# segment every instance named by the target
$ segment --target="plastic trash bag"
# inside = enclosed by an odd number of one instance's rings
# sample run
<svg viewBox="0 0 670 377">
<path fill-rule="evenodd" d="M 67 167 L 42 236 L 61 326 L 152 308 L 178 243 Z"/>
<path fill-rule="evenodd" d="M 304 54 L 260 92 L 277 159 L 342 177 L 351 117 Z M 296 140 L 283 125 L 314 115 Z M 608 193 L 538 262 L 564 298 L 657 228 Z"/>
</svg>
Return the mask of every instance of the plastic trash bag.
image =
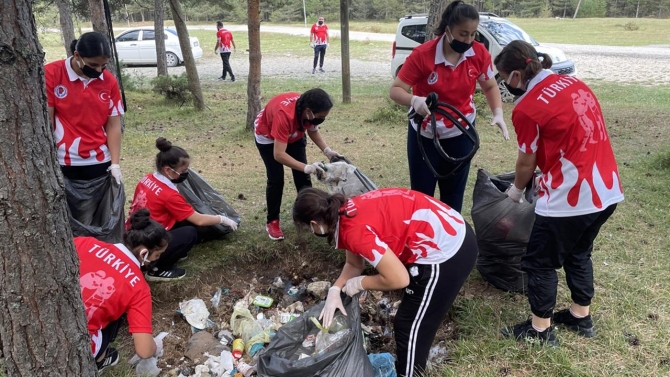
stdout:
<svg viewBox="0 0 670 377">
<path fill-rule="evenodd" d="M 473 194 L 473 205 L 471 213 L 478 242 L 479 254 L 476 266 L 483 278 L 496 287 L 505 291 L 518 292 L 526 292 L 527 284 L 527 277 L 520 267 L 521 259 L 525 252 L 535 219 L 533 193 L 533 189 L 527 189 L 525 200 L 521 203 L 514 203 L 505 192 L 514 181 L 515 173 L 509 173 L 495 176 L 484 170 L 479 168 Z"/>
<path fill-rule="evenodd" d="M 188 323 L 195 328 L 199 330 L 203 330 L 207 327 L 207 323 L 210 314 L 203 300 L 199 299 L 193 299 L 185 301 L 179 303 L 181 313 L 185 318 Z"/>
<path fill-rule="evenodd" d="M 189 176 L 184 182 L 176 185 L 180 193 L 193 207 L 198 212 L 202 214 L 219 215 L 224 215 L 233 220 L 239 225 L 241 221 L 240 216 L 224 198 L 222 194 L 217 191 L 199 174 L 195 170 L 188 168 Z M 196 227 L 200 236 L 205 235 L 204 239 L 211 238 L 215 238 L 233 232 L 229 226 L 220 224 L 205 227 Z"/>
<path fill-rule="evenodd" d="M 269 335 L 266 334 L 261 326 L 246 307 L 236 307 L 230 319 L 230 326 L 233 334 L 239 337 L 243 340 L 245 347 L 246 354 L 251 354 L 252 347 L 257 344 L 263 344 L 267 341 L 269 341 Z"/>
<path fill-rule="evenodd" d="M 395 359 L 391 354 L 387 353 L 380 353 L 378 354 L 369 354 L 368 357 L 374 369 L 375 377 L 396 377 L 397 373 L 395 367 Z"/>
<path fill-rule="evenodd" d="M 346 198 L 350 198 L 377 189 L 377 186 L 366 176 L 361 172 L 345 157 L 338 158 L 337 156 L 332 159 L 330 163 L 322 164 L 326 174 L 317 174 L 317 179 L 326 185 L 329 194 L 341 193 Z"/>
<path fill-rule="evenodd" d="M 136 372 L 138 376 L 147 377 L 157 377 L 160 373 L 163 370 L 157 367 L 157 357 L 152 357 L 147 359 L 143 359 L 137 364 L 136 368 Z"/>
<path fill-rule="evenodd" d="M 111 174 L 107 174 L 92 180 L 73 180 L 63 177 L 69 212 L 70 225 L 74 236 L 90 236 L 109 243 L 117 243 L 122 242 L 124 227 L 124 216 L 125 194 L 123 184 L 118 185 Z"/>
<path fill-rule="evenodd" d="M 309 317 L 318 317 L 325 303 L 324 301 L 314 306 L 303 315 L 281 327 L 264 352 L 260 354 L 257 367 L 258 377 L 333 377 L 349 376 L 364 377 L 374 377 L 375 373 L 363 347 L 363 337 L 360 320 L 360 308 L 358 304 L 358 294 L 352 298 L 347 296 L 342 299 L 348 316 L 344 317 L 348 322 L 348 332 L 337 346 L 320 355 L 312 356 L 315 350 L 315 342 L 308 339 L 314 339 L 320 331 Z"/>
</svg>

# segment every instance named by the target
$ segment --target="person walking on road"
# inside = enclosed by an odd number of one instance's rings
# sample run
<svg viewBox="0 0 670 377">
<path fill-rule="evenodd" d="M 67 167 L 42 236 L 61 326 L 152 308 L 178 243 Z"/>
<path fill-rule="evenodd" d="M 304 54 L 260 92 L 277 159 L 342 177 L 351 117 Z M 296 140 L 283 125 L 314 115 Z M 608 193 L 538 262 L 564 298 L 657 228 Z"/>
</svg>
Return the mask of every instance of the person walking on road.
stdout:
<svg viewBox="0 0 670 377">
<path fill-rule="evenodd" d="M 319 16 L 317 23 L 312 25 L 310 35 L 310 45 L 314 50 L 314 57 L 312 74 L 316 74 L 317 61 L 319 64 L 319 71 L 323 73 L 324 71 L 323 67 L 326 49 L 329 45 L 328 27 L 325 23 L 324 16 Z"/>
<path fill-rule="evenodd" d="M 234 50 L 236 50 L 236 46 L 232 34 L 229 30 L 225 29 L 222 22 L 218 20 L 217 25 L 217 41 L 215 49 L 216 53 L 220 54 L 222 61 L 223 66 L 222 75 L 219 79 L 225 82 L 227 74 L 230 74 L 231 82 L 235 82 L 235 77 L 229 62 L 230 57 L 231 53 L 231 45 Z"/>
</svg>

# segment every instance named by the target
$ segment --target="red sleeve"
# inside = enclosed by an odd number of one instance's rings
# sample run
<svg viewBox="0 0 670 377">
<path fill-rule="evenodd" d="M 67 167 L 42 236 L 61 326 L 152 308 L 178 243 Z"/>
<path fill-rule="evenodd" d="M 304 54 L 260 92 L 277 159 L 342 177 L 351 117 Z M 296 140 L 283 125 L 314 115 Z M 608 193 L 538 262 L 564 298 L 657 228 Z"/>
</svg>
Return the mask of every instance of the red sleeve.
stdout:
<svg viewBox="0 0 670 377">
<path fill-rule="evenodd" d="M 120 116 L 124 114 L 123 103 L 117 80 L 113 75 L 109 75 L 111 76 L 104 79 L 111 79 L 112 82 L 110 86 L 110 107 L 109 116 Z"/>
<path fill-rule="evenodd" d="M 421 60 L 421 53 L 414 50 L 410 54 L 405 61 L 400 70 L 397 77 L 401 79 L 405 83 L 411 86 L 415 85 L 418 82 L 426 76 L 422 73 Z"/>
<path fill-rule="evenodd" d="M 127 312 L 127 318 L 129 326 L 129 333 L 146 333 L 153 334 L 152 325 L 152 300 L 149 288 L 146 284 L 137 294 L 135 294 L 130 303 Z"/>
<path fill-rule="evenodd" d="M 284 111 L 278 111 L 274 116 L 272 120 L 270 136 L 276 140 L 283 143 L 288 143 L 292 121 L 287 115 Z"/>
<path fill-rule="evenodd" d="M 315 33 L 316 24 L 313 24 L 311 28 L 310 33 L 313 34 Z"/>
<path fill-rule="evenodd" d="M 359 255 L 369 262 L 375 268 L 388 248 L 388 246 L 385 242 L 381 241 L 379 237 L 372 227 L 368 225 L 358 225 L 349 229 L 342 235 L 342 239 L 347 241 L 345 245 L 347 250 L 354 254 Z"/>
<path fill-rule="evenodd" d="M 480 64 L 479 68 L 480 72 L 480 76 L 478 78 L 479 81 L 486 81 L 490 79 L 495 77 L 492 64 L 492 59 L 490 53 L 486 50 L 483 44 L 477 53 L 480 55 Z"/>
<path fill-rule="evenodd" d="M 514 110 L 512 114 L 512 120 L 517 136 L 517 140 L 519 151 L 526 154 L 532 154 L 537 152 L 537 145 L 540 135 L 539 125 L 522 111 Z"/>
<path fill-rule="evenodd" d="M 47 101 L 48 107 L 55 107 L 55 96 L 54 92 L 55 82 L 55 76 L 53 68 L 53 64 L 50 64 L 45 67 L 45 75 L 46 87 Z"/>
<path fill-rule="evenodd" d="M 169 199 L 165 201 L 165 206 L 167 210 L 174 219 L 178 222 L 186 220 L 186 219 L 196 212 L 191 205 L 185 201 L 185 199 L 179 193 L 175 192 L 166 199 Z"/>
</svg>

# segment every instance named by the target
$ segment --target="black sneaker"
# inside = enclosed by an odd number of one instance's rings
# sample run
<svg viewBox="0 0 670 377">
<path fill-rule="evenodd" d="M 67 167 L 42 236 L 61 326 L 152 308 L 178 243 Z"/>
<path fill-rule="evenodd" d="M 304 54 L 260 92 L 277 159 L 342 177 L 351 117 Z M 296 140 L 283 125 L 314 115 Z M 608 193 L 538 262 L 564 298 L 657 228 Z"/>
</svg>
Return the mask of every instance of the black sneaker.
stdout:
<svg viewBox="0 0 670 377">
<path fill-rule="evenodd" d="M 536 343 L 542 345 L 548 345 L 552 347 L 558 347 L 559 344 L 551 326 L 544 331 L 539 332 L 534 329 L 532 325 L 532 319 L 528 319 L 528 320 L 515 325 L 511 327 L 506 327 L 501 329 L 501 333 L 508 338 L 512 337 L 518 341 L 526 341 L 530 343 Z"/>
<path fill-rule="evenodd" d="M 146 273 L 145 277 L 147 281 L 172 281 L 182 279 L 186 275 L 186 271 L 180 268 L 174 267 L 168 270 L 161 270 L 155 267 Z"/>
<path fill-rule="evenodd" d="M 312 70 L 312 74 L 315 74 L 316 70 L 316 68 L 315 68 Z"/>
<path fill-rule="evenodd" d="M 100 362 L 96 362 L 97 368 L 99 372 L 101 372 L 108 367 L 116 365 L 120 359 L 118 351 L 112 347 L 108 347 L 106 353 L 105 357 Z"/>
<path fill-rule="evenodd" d="M 324 73 L 325 73 L 325 71 L 321 66 L 319 69 L 319 72 Z"/>
<path fill-rule="evenodd" d="M 225 81 L 226 78 L 223 76 L 222 76 L 218 78 L 218 80 Z"/>
<path fill-rule="evenodd" d="M 580 335 L 585 337 L 590 338 L 594 336 L 594 328 L 592 318 L 590 314 L 583 318 L 576 318 L 571 314 L 569 309 L 564 309 L 553 314 L 553 322 L 564 326 L 568 329 L 572 331 L 576 332 Z"/>
<path fill-rule="evenodd" d="M 236 80 L 233 76 L 231 79 L 231 82 L 235 82 Z"/>
</svg>

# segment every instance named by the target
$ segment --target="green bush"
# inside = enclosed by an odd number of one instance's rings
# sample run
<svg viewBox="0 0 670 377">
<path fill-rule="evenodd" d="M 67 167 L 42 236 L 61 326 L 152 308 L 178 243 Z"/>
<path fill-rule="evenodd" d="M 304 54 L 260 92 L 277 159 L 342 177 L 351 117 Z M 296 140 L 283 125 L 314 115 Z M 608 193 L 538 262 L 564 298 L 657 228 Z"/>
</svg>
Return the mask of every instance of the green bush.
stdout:
<svg viewBox="0 0 670 377">
<path fill-rule="evenodd" d="M 366 121 L 369 122 L 377 122 L 387 124 L 402 124 L 407 122 L 407 108 L 399 105 L 395 103 L 388 99 L 388 104 L 375 110 L 371 115 Z"/>
<path fill-rule="evenodd" d="M 629 22 L 624 25 L 624 29 L 628 31 L 634 31 L 639 30 L 639 26 L 637 23 L 633 22 Z"/>
<path fill-rule="evenodd" d="M 121 74 L 121 83 L 123 87 L 124 91 L 140 92 L 146 89 L 148 78 L 146 78 L 137 73 L 133 73 L 129 72 L 125 66 L 120 62 L 119 63 Z"/>
<path fill-rule="evenodd" d="M 183 102 L 187 101 L 189 97 L 188 79 L 185 73 L 178 76 L 174 75 L 158 76 L 152 79 L 153 91 L 162 94 L 169 100 L 175 100 Z"/>
</svg>

